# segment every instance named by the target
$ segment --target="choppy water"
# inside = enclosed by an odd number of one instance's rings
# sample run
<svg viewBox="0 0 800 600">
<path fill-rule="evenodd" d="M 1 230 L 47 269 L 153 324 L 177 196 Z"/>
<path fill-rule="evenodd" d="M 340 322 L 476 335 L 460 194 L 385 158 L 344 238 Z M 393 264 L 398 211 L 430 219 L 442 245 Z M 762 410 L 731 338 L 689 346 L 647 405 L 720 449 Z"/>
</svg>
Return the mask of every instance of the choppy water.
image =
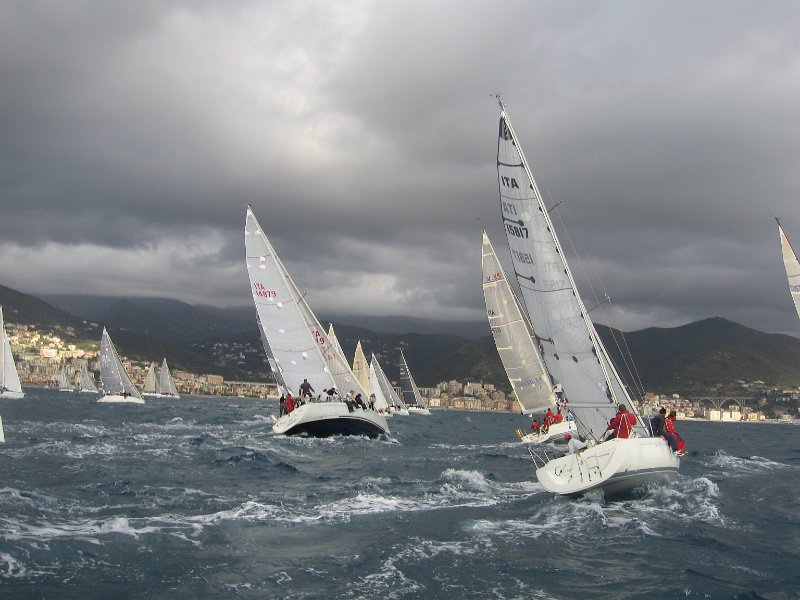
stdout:
<svg viewBox="0 0 800 600">
<path fill-rule="evenodd" d="M 274 403 L 235 399 L 149 399 L 145 406 L 98 405 L 88 396 L 30 389 L 25 399 L 0 401 L 7 442 L 0 446 L 0 598 L 662 598 L 797 598 L 800 590 L 800 429 L 794 426 L 678 423 L 691 451 L 676 481 L 627 500 L 608 502 L 598 495 L 575 501 L 552 496 L 536 482 L 526 451 L 515 442 L 513 429 L 526 423 L 520 415 L 449 412 L 390 419 L 391 437 L 374 441 L 360 438 L 306 439 L 275 436 L 269 426 Z"/>
</svg>

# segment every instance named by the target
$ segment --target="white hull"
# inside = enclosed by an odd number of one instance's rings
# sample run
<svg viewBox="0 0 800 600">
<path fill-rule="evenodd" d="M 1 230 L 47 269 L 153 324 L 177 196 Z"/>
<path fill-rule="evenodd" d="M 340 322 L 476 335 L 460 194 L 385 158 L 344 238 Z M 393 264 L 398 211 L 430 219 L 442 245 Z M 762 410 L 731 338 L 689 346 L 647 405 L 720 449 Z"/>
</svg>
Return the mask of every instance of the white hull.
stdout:
<svg viewBox="0 0 800 600">
<path fill-rule="evenodd" d="M 408 414 L 427 415 L 431 415 L 429 409 L 421 407 L 413 406 L 408 406 L 407 409 Z"/>
<path fill-rule="evenodd" d="M 75 390 L 71 388 L 59 388 L 59 390 L 57 391 L 64 392 L 68 392 L 73 393 L 77 390 Z"/>
<path fill-rule="evenodd" d="M 6 391 L 0 392 L 0 398 L 7 399 L 20 399 L 24 397 L 24 392 L 20 392 L 10 391 Z"/>
<path fill-rule="evenodd" d="M 536 471 L 537 478 L 546 490 L 563 495 L 578 495 L 591 490 L 600 489 L 606 494 L 616 494 L 628 492 L 638 487 L 651 483 L 669 479 L 676 474 L 680 464 L 679 458 L 672 453 L 666 441 L 661 438 L 641 438 L 613 439 L 590 447 L 578 453 L 569 453 L 564 456 L 550 461 Z"/>
<path fill-rule="evenodd" d="M 408 409 L 404 408 L 402 409 L 398 409 L 391 411 L 396 415 L 403 416 L 407 416 L 410 414 L 409 413 Z"/>
<path fill-rule="evenodd" d="M 357 408 L 350 412 L 344 402 L 336 401 L 332 402 L 313 402 L 302 405 L 287 415 L 282 416 L 273 426 L 273 431 L 280 434 L 293 435 L 305 434 L 314 437 L 326 437 L 334 435 L 365 435 L 371 437 L 376 437 L 382 434 L 388 434 L 389 430 L 384 416 L 372 410 Z"/>
<path fill-rule="evenodd" d="M 132 396 L 110 395 L 104 395 L 96 401 L 99 403 L 126 403 L 143 404 L 145 403 L 143 399 Z"/>
<path fill-rule="evenodd" d="M 542 444 L 550 442 L 558 444 L 566 443 L 568 441 L 563 437 L 567 433 L 573 435 L 577 435 L 577 427 L 574 421 L 563 421 L 560 423 L 555 423 L 549 426 L 547 432 L 534 433 L 532 432 L 520 438 L 521 442 L 527 444 Z"/>
<path fill-rule="evenodd" d="M 82 389 L 77 392 L 79 393 L 91 393 L 95 394 L 99 393 L 98 390 L 84 389 Z"/>
</svg>

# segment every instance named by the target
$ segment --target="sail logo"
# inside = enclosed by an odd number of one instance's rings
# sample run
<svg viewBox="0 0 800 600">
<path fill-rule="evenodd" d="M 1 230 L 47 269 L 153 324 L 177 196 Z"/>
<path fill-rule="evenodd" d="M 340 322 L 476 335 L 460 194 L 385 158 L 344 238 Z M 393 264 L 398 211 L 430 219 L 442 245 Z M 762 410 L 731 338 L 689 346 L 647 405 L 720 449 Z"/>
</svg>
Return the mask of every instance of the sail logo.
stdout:
<svg viewBox="0 0 800 600">
<path fill-rule="evenodd" d="M 501 118 L 500 123 L 500 127 L 499 134 L 500 138 L 507 141 L 512 139 L 512 137 L 505 120 Z"/>
<path fill-rule="evenodd" d="M 502 273 L 498 272 L 493 274 L 484 276 L 484 282 L 487 283 L 492 283 L 503 279 Z"/>
<path fill-rule="evenodd" d="M 800 291 L 800 285 L 792 285 L 794 286 L 790 286 L 790 291 L 793 293 L 799 293 Z"/>
<path fill-rule="evenodd" d="M 502 186 L 513 189 L 519 189 L 519 185 L 513 177 L 507 176 L 500 176 L 500 181 Z"/>
</svg>

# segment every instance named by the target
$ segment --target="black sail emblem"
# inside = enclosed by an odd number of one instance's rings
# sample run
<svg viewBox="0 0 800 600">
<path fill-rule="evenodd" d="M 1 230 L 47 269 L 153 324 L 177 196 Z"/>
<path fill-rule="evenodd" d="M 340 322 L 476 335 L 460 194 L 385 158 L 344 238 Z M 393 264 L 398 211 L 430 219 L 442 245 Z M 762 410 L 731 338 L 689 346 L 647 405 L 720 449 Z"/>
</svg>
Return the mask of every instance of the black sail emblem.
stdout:
<svg viewBox="0 0 800 600">
<path fill-rule="evenodd" d="M 499 137 L 507 141 L 512 139 L 512 137 L 504 118 L 500 118 L 500 122 Z"/>
</svg>

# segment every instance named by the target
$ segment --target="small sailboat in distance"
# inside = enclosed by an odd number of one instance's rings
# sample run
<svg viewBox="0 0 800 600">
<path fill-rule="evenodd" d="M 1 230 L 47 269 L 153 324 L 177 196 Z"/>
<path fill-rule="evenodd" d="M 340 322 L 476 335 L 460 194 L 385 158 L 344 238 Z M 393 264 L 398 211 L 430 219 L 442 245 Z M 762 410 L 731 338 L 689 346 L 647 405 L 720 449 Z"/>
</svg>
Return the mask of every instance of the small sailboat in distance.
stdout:
<svg viewBox="0 0 800 600">
<path fill-rule="evenodd" d="M 87 361 L 83 360 L 80 364 L 80 387 L 79 391 L 82 393 L 97 393 L 98 391 L 93 375 L 89 373 Z"/>
<path fill-rule="evenodd" d="M 778 219 L 776 218 L 778 226 L 782 253 L 784 265 L 787 276 L 790 292 L 799 318 L 800 316 L 800 264 L 796 255 Z"/>
<path fill-rule="evenodd" d="M 166 358 L 163 358 L 161 367 L 159 368 L 158 381 L 158 385 L 161 397 L 170 397 L 178 399 L 180 398 L 175 384 L 168 367 Z"/>
<path fill-rule="evenodd" d="M 143 384 L 142 393 L 141 391 L 142 396 L 147 396 L 156 397 L 160 395 L 160 387 L 159 380 L 156 373 L 156 367 L 155 363 L 151 362 Z"/>
<path fill-rule="evenodd" d="M 100 349 L 100 376 L 104 395 L 96 401 L 100 403 L 128 403 L 145 404 L 140 393 L 131 381 L 121 361 L 114 345 L 105 327 L 102 334 Z"/>
<path fill-rule="evenodd" d="M 403 402 L 408 410 L 409 414 L 426 415 L 430 415 L 430 412 L 426 405 L 412 376 L 403 353 L 401 349 L 400 354 L 399 368 L 400 374 L 400 385 L 402 394 Z"/>
<path fill-rule="evenodd" d="M 5 331 L 3 316 L 2 306 L 0 306 L 0 398 L 17 399 L 24 397 L 15 363 L 13 357 L 9 339 Z"/>
<path fill-rule="evenodd" d="M 59 377 L 59 391 L 66 392 L 74 392 L 75 389 L 70 382 L 67 372 L 66 367 L 66 363 L 62 363 L 60 372 Z"/>
</svg>

